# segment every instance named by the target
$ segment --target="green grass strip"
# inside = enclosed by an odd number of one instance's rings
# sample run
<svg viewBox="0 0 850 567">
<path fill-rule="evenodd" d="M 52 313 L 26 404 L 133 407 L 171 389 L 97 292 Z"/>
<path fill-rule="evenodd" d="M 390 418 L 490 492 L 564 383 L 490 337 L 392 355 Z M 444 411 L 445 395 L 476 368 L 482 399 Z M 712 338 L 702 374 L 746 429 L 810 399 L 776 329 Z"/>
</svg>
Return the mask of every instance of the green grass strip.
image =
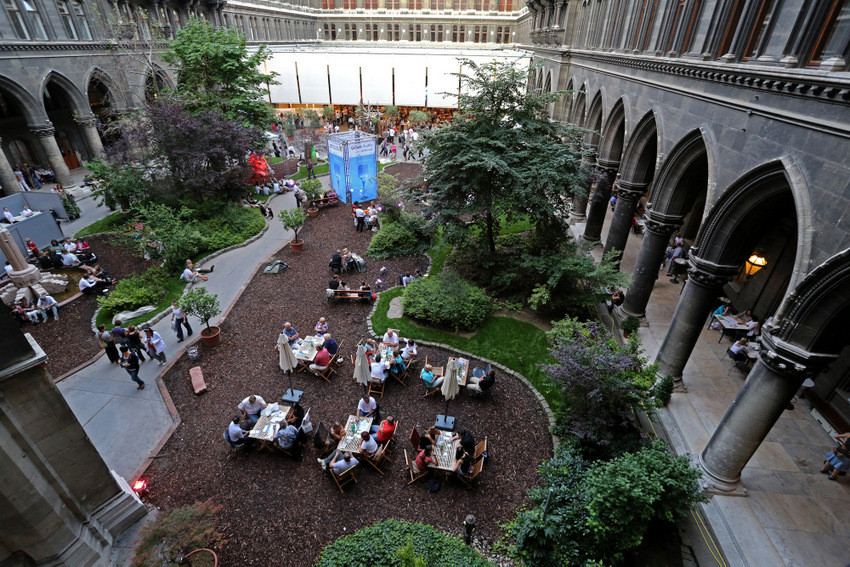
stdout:
<svg viewBox="0 0 850 567">
<path fill-rule="evenodd" d="M 120 211 L 116 211 L 103 218 L 83 228 L 75 234 L 75 238 L 81 238 L 93 234 L 113 231 L 120 227 L 124 222 L 128 222 L 132 215 L 128 214 L 124 215 Z"/>
<path fill-rule="evenodd" d="M 166 294 L 161 301 L 155 305 L 155 310 L 124 323 L 122 326 L 126 328 L 131 325 L 139 325 L 151 319 L 170 306 L 172 300 L 179 299 L 182 295 L 186 282 L 177 277 L 173 278 L 169 278 L 164 282 L 166 287 Z M 104 309 L 99 309 L 97 317 L 96 324 L 106 324 L 108 329 L 112 327 L 112 319 L 115 314 Z"/>
<path fill-rule="evenodd" d="M 389 319 L 386 314 L 391 299 L 403 295 L 404 289 L 398 286 L 381 294 L 372 321 L 373 328 L 376 334 L 382 335 L 390 327 L 399 330 L 399 335 L 403 337 L 445 344 L 499 363 L 525 376 L 545 398 L 554 411 L 558 404 L 557 389 L 536 365 L 542 363 L 553 363 L 544 331 L 531 324 L 507 317 L 489 316 L 473 338 L 466 338 L 452 333 L 415 325 L 409 318 Z"/>
</svg>

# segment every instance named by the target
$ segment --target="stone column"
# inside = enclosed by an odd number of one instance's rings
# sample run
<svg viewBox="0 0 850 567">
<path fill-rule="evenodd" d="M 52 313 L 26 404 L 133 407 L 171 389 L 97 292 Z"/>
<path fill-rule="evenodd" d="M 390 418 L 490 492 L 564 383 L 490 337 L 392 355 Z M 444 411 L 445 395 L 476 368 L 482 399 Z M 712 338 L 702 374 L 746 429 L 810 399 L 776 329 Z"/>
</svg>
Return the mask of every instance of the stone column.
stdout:
<svg viewBox="0 0 850 567">
<path fill-rule="evenodd" d="M 620 253 L 617 262 L 618 268 L 628 239 L 638 200 L 642 197 L 648 187 L 647 183 L 633 183 L 622 179 L 617 182 L 618 188 L 616 204 L 603 252 L 603 254 L 613 251 Z"/>
<path fill-rule="evenodd" d="M 98 131 L 96 127 L 97 119 L 92 113 L 87 116 L 75 118 L 75 120 L 88 145 L 91 154 L 91 158 L 102 157 L 104 153 L 103 144 Z"/>
<path fill-rule="evenodd" d="M 758 361 L 699 457 L 699 462 L 706 475 L 701 482 L 705 491 L 730 495 L 746 495 L 746 490 L 740 486 L 741 472 L 793 398 L 805 379 L 816 375 L 833 356 L 812 354 L 776 338 L 767 330 L 763 330 L 761 337 L 762 347 Z"/>
<path fill-rule="evenodd" d="M 597 242 L 601 240 L 601 233 L 607 209 L 608 208 L 611 195 L 611 185 L 616 173 L 616 163 L 611 167 L 606 167 L 600 162 L 603 167 L 604 171 L 598 176 L 593 193 L 590 197 L 590 204 L 583 239 L 589 242 Z"/>
<path fill-rule="evenodd" d="M 57 182 L 62 184 L 65 188 L 74 186 L 69 170 L 64 160 L 58 145 L 54 137 L 55 129 L 50 121 L 46 121 L 42 124 L 32 124 L 28 125 L 31 131 L 38 137 L 49 163 L 53 170 Z"/>
<path fill-rule="evenodd" d="M 628 290 L 622 309 L 626 314 L 638 317 L 643 317 L 663 260 L 670 237 L 681 224 L 681 218 L 667 217 L 650 209 L 646 217 L 646 229 L 632 276 L 632 282 Z"/>
<path fill-rule="evenodd" d="M 21 188 L 18 182 L 11 165 L 2 149 L 2 138 L 0 138 L 0 185 L 2 185 L 3 191 L 6 196 L 21 192 Z"/>
<path fill-rule="evenodd" d="M 689 278 L 678 303 L 671 323 L 656 359 L 659 364 L 658 374 L 662 376 L 670 375 L 676 379 L 678 387 L 682 387 L 681 380 L 682 372 L 699 337 L 708 315 L 711 311 L 723 286 L 737 271 L 737 267 L 721 266 L 704 261 L 695 256 L 696 251 L 693 247 L 688 273 Z"/>
</svg>

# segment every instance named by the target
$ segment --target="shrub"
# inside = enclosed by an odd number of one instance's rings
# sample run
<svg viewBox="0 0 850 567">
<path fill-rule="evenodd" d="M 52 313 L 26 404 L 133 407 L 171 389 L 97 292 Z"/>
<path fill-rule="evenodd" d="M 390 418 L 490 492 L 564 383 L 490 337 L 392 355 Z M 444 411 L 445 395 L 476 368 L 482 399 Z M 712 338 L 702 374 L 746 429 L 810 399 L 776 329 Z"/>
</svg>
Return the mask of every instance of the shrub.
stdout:
<svg viewBox="0 0 850 567">
<path fill-rule="evenodd" d="M 484 290 L 465 281 L 454 272 L 448 271 L 441 274 L 417 279 L 407 286 L 404 297 L 404 306 L 405 314 L 431 326 L 458 331 L 476 330 L 493 309 L 492 302 Z"/>
<path fill-rule="evenodd" d="M 146 305 L 155 305 L 162 300 L 166 293 L 164 281 L 168 277 L 165 270 L 161 267 L 152 267 L 140 274 L 136 274 L 120 280 L 116 285 L 114 290 L 106 297 L 98 297 L 97 301 L 100 307 L 112 313 L 116 313 L 126 310 L 133 310 Z"/>
<path fill-rule="evenodd" d="M 640 326 L 640 321 L 637 317 L 630 315 L 623 322 L 621 327 L 624 333 L 630 334 L 636 332 Z"/>
<path fill-rule="evenodd" d="M 265 220 L 258 209 L 253 208 L 239 207 L 233 204 L 223 205 L 219 203 L 217 209 L 204 220 L 196 223 L 199 231 L 204 237 L 202 244 L 201 252 L 214 251 L 242 243 L 259 233 L 265 226 Z"/>
<path fill-rule="evenodd" d="M 662 407 L 667 405 L 671 398 L 674 387 L 674 377 L 668 375 L 656 382 L 651 391 L 656 403 L 656 407 Z"/>
<path fill-rule="evenodd" d="M 161 515 L 155 520 L 145 525 L 141 531 L 139 543 L 135 549 L 132 567 L 143 567 L 153 565 L 174 564 L 185 549 L 211 548 L 220 549 L 227 541 L 217 527 L 215 517 L 220 508 L 208 501 L 190 506 L 177 508 L 166 514 Z"/>
<path fill-rule="evenodd" d="M 77 204 L 74 196 L 68 193 L 64 193 L 61 197 L 62 206 L 70 219 L 78 219 L 81 215 L 81 210 L 78 204 Z"/>
<path fill-rule="evenodd" d="M 409 562 L 418 559 L 426 565 L 460 565 L 472 567 L 493 565 L 484 559 L 475 551 L 467 546 L 458 538 L 448 536 L 428 525 L 389 519 L 362 529 L 350 535 L 337 540 L 324 548 L 316 564 L 322 567 L 327 566 L 370 567 L 374 565 L 402 567 Z"/>
<path fill-rule="evenodd" d="M 167 269 L 173 273 L 182 270 L 185 260 L 194 256 L 201 251 L 203 244 L 203 238 L 196 225 L 191 222 L 192 211 L 185 206 L 176 211 L 171 207 L 161 204 L 151 204 L 146 206 L 139 206 L 136 221 L 142 223 L 145 227 L 143 231 L 130 234 L 131 242 L 143 255 L 152 258 L 163 258 Z"/>
<path fill-rule="evenodd" d="M 424 223 L 414 215 L 402 214 L 397 222 L 385 222 L 380 230 L 373 236 L 366 254 L 372 258 L 381 259 L 404 256 L 411 256 L 421 254 L 428 248 L 429 239 L 424 231 Z"/>
</svg>

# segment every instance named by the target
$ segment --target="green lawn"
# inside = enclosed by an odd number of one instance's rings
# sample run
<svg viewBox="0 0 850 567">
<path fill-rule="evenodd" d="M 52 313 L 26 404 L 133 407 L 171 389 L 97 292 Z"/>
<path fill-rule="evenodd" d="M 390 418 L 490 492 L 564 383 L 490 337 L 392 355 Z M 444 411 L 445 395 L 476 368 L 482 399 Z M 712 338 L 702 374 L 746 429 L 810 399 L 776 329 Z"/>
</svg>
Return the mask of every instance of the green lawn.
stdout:
<svg viewBox="0 0 850 567">
<path fill-rule="evenodd" d="M 266 157 L 266 160 L 269 165 L 279 163 L 283 161 L 288 158 L 280 157 L 268 156 L 270 157 Z"/>
<path fill-rule="evenodd" d="M 296 180 L 306 179 L 307 175 L 307 170 L 306 166 L 301 166 L 298 172 L 291 177 L 291 179 Z M 314 168 L 314 174 L 318 175 L 320 174 L 324 174 L 329 172 L 329 164 L 325 163 L 327 164 L 317 165 Z M 382 163 L 378 163 L 378 172 L 382 171 L 385 165 Z M 386 164 L 387 165 L 393 165 L 391 164 Z"/>
<path fill-rule="evenodd" d="M 75 238 L 79 238 L 93 234 L 104 232 L 108 232 L 116 230 L 131 218 L 130 214 L 125 215 L 117 211 L 83 228 L 75 234 Z"/>
<path fill-rule="evenodd" d="M 180 298 L 187 283 L 178 277 L 172 277 L 165 281 L 165 285 L 167 293 L 163 299 L 155 305 L 156 309 L 153 311 L 124 323 L 125 328 L 131 325 L 139 325 L 149 320 L 165 309 L 170 305 L 172 300 Z M 108 328 L 112 328 L 112 318 L 115 313 L 109 313 L 102 308 L 98 313 L 96 321 L 97 325 L 104 323 Z"/>
<path fill-rule="evenodd" d="M 443 232 L 443 227 L 438 227 L 436 235 L 435 233 L 434 244 L 427 251 L 432 261 L 429 274 L 436 275 L 440 273 L 446 260 L 452 249 L 452 247 L 448 242 L 444 242 L 442 238 Z"/>
<path fill-rule="evenodd" d="M 476 334 L 469 339 L 447 332 L 415 325 L 406 317 L 399 319 L 389 319 L 386 315 L 390 300 L 403 294 L 403 288 L 397 287 L 381 294 L 372 321 L 374 332 L 381 335 L 390 327 L 398 329 L 400 336 L 446 344 L 497 362 L 522 374 L 535 386 L 554 410 L 558 403 L 556 387 L 551 384 L 536 364 L 554 362 L 549 353 L 549 348 L 544 331 L 529 323 L 506 317 L 490 316 Z"/>
</svg>

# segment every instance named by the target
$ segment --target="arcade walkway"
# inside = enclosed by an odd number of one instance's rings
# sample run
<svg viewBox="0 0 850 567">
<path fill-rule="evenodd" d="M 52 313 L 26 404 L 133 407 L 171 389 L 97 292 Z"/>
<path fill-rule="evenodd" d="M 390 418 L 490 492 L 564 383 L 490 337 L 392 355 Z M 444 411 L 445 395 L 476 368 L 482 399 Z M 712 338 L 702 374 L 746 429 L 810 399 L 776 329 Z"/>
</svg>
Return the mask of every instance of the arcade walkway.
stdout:
<svg viewBox="0 0 850 567">
<path fill-rule="evenodd" d="M 802 398 L 791 412 L 786 410 L 741 474 L 748 497 L 713 496 L 703 510 L 728 565 L 844 566 L 850 561 L 850 477 L 842 477 L 836 482 L 819 473 L 825 455 L 834 445 L 829 435 L 812 414 L 809 403 Z M 682 376 L 688 393 L 674 393 L 670 404 L 659 413 L 669 441 L 679 454 L 700 454 L 747 377 L 736 370 L 729 372 L 731 364 L 725 353 L 731 341 L 726 337 L 718 344 L 719 332 L 704 329 Z M 646 312 L 646 324 L 638 332 L 649 360 L 655 359 L 675 310 L 683 284 L 674 285 L 663 271 L 656 284 Z M 622 264 L 624 272 L 632 273 L 642 237 L 630 233 Z M 713 558 L 698 555 L 699 565 L 715 565 Z M 602 246 L 592 249 L 595 259 L 601 258 Z M 584 224 L 573 225 L 573 232 L 583 233 Z M 603 231 L 603 243 L 611 216 L 609 211 Z"/>
</svg>

